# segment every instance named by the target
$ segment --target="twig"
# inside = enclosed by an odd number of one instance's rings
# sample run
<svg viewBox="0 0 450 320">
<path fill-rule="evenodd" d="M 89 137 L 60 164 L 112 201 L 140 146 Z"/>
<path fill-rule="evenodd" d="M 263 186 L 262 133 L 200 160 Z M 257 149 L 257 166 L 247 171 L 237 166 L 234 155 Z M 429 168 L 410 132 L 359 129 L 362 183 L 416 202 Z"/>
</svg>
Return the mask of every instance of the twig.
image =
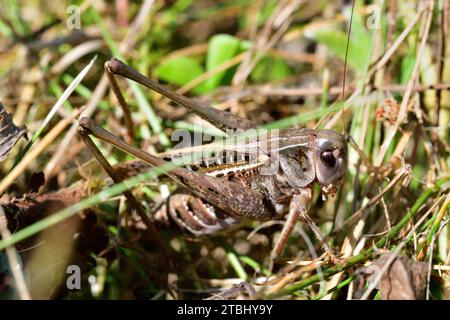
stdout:
<svg viewBox="0 0 450 320">
<path fill-rule="evenodd" d="M 352 215 L 344 224 L 342 227 L 332 233 L 339 232 L 344 227 L 354 222 L 364 213 L 371 207 L 375 204 L 379 202 L 383 196 L 385 194 L 395 185 L 400 181 L 410 176 L 411 174 L 411 167 L 408 163 L 400 171 L 381 192 L 372 198 L 370 200 L 366 205 L 354 213 Z"/>
<path fill-rule="evenodd" d="M 417 14 L 415 18 L 410 22 L 393 44 L 389 48 L 378 62 L 372 66 L 369 70 L 369 75 L 371 75 L 378 70 L 380 70 L 389 60 L 406 38 L 408 34 L 409 34 L 416 24 L 420 19 L 425 11 L 425 8 L 422 8 Z"/>
<path fill-rule="evenodd" d="M 239 98 L 243 98 L 256 95 L 267 96 L 297 97 L 316 96 L 320 96 L 323 94 L 324 88 L 320 87 L 304 88 L 286 88 L 264 85 L 262 86 L 251 86 L 239 92 L 234 92 L 225 99 Z M 420 84 L 412 86 L 412 91 L 417 92 L 421 92 L 431 90 L 450 90 L 450 83 L 442 83 L 438 84 L 424 85 Z M 397 84 L 386 84 L 388 85 L 374 86 L 373 89 L 377 91 L 384 91 L 394 93 L 398 92 L 400 93 L 404 92 L 408 89 L 407 85 Z M 336 96 L 342 93 L 342 86 L 334 86 L 329 88 L 328 89 L 328 95 L 332 96 Z M 354 91 L 355 87 L 348 86 L 345 91 Z"/>
<path fill-rule="evenodd" d="M 301 3 L 301 0 L 285 0 L 278 5 L 274 12 L 269 18 L 261 31 L 258 35 L 254 42 L 254 44 L 247 53 L 235 74 L 232 81 L 233 86 L 237 87 L 241 87 L 258 61 L 263 57 L 264 53 L 270 49 L 279 41 L 290 24 L 292 19 L 292 15 Z"/>
<path fill-rule="evenodd" d="M 383 209 L 385 216 L 387 227 L 387 228 L 388 233 L 391 229 L 390 215 L 389 214 L 388 208 L 384 199 L 384 197 L 381 197 L 381 201 L 383 208 Z M 381 194 L 381 189 L 380 192 Z"/>
<path fill-rule="evenodd" d="M 21 300 L 31 300 L 31 296 L 27 287 L 22 270 L 21 265 L 17 257 L 18 256 L 14 247 L 10 246 L 5 249 L 9 264 L 16 286 L 17 291 Z M 3 208 L 0 204 L 0 234 L 3 240 L 8 240 L 11 236 L 10 232 L 7 226 L 7 219 L 4 212 Z"/>
</svg>

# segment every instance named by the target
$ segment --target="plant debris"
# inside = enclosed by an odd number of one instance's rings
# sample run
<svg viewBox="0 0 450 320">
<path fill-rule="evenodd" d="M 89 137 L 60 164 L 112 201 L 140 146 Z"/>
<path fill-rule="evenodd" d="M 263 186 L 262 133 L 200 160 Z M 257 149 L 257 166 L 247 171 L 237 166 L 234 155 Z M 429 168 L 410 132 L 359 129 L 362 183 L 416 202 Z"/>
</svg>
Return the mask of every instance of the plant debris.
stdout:
<svg viewBox="0 0 450 320">
<path fill-rule="evenodd" d="M 382 300 L 420 300 L 425 299 L 426 295 L 428 269 L 428 264 L 412 260 L 408 257 L 390 252 L 388 252 L 381 255 L 381 257 L 374 261 L 368 266 L 357 271 L 358 275 L 364 274 L 367 279 L 367 283 L 370 284 L 378 279 L 381 271 L 382 273 L 379 283 L 376 287 L 380 289 Z M 364 288 L 359 286 L 355 298 L 359 298 Z"/>
<path fill-rule="evenodd" d="M 0 161 L 2 161 L 11 153 L 12 149 L 19 139 L 26 135 L 27 131 L 25 126 L 18 127 L 14 124 L 12 119 L 12 115 L 6 111 L 0 102 Z"/>
</svg>

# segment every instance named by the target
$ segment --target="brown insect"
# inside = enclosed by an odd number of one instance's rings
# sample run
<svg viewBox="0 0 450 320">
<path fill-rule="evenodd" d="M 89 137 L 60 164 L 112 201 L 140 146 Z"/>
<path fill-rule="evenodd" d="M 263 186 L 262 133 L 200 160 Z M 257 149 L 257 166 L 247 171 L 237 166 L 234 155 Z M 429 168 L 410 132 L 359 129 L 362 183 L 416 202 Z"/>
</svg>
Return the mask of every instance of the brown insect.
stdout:
<svg viewBox="0 0 450 320">
<path fill-rule="evenodd" d="M 210 234 L 227 228 L 248 219 L 265 221 L 287 216 L 282 232 L 272 251 L 271 260 L 280 255 L 296 223 L 300 217 L 309 225 L 332 259 L 336 259 L 331 249 L 327 246 L 319 229 L 309 217 L 307 213 L 313 194 L 313 184 L 319 184 L 323 193 L 327 195 L 334 195 L 347 171 L 347 143 L 344 136 L 331 130 L 296 129 L 292 128 L 253 134 L 248 139 L 223 148 L 222 152 L 212 157 L 205 157 L 187 166 L 174 168 L 165 174 L 182 187 L 180 191 L 168 197 L 164 211 L 158 213 L 167 221 L 173 221 L 182 229 L 196 235 Z M 231 129 L 247 132 L 258 126 L 253 122 L 225 111 L 217 110 L 179 94 L 151 80 L 117 59 L 112 59 L 104 66 L 114 92 L 122 106 L 125 102 L 113 75 L 119 75 L 137 82 L 167 97 L 207 120 L 221 130 Z M 190 150 L 183 150 L 160 156 L 151 155 L 125 142 L 94 123 L 92 119 L 82 118 L 79 122 L 79 130 L 85 142 L 102 165 L 113 178 L 115 174 L 87 135 L 92 135 L 109 143 L 133 155 L 154 167 L 164 166 Z"/>
</svg>

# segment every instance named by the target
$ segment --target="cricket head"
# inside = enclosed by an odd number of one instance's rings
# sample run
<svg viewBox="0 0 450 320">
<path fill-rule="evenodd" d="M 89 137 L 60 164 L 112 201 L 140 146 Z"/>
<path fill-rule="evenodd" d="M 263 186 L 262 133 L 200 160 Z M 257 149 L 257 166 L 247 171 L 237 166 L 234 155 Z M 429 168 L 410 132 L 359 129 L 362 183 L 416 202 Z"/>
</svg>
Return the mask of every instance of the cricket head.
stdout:
<svg viewBox="0 0 450 320">
<path fill-rule="evenodd" d="M 347 142 L 344 136 L 332 130 L 323 130 L 317 131 L 309 129 L 290 129 L 282 133 L 283 141 L 278 145 L 276 150 L 280 152 L 280 156 L 275 159 L 279 160 L 280 166 L 284 176 L 288 183 L 295 188 L 302 188 L 318 182 L 321 185 L 323 193 L 327 195 L 333 196 L 342 182 L 347 170 L 348 163 L 347 156 Z"/>
<path fill-rule="evenodd" d="M 348 164 L 347 153 L 347 143 L 344 136 L 332 130 L 322 130 L 317 132 L 314 151 L 315 153 L 315 164 L 316 180 L 322 185 L 322 190 L 325 194 L 333 196 L 341 183 L 347 171 Z"/>
</svg>

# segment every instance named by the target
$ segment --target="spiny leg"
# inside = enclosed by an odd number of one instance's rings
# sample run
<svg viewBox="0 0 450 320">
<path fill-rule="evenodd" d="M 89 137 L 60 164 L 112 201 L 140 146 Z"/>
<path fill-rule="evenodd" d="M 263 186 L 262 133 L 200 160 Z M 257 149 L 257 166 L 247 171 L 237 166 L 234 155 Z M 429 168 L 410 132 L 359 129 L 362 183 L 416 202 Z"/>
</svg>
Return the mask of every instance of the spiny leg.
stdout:
<svg viewBox="0 0 450 320">
<path fill-rule="evenodd" d="M 143 75 L 123 62 L 115 58 L 105 63 L 105 69 L 111 74 L 116 74 L 137 82 L 167 97 L 186 108 L 208 121 L 219 129 L 240 129 L 245 130 L 256 127 L 256 123 L 247 119 L 239 117 L 229 112 L 216 109 L 184 96 L 170 89 L 165 87 Z"/>
<path fill-rule="evenodd" d="M 284 223 L 282 231 L 273 248 L 270 257 L 269 271 L 273 271 L 274 260 L 280 256 L 287 243 L 288 239 L 294 228 L 297 222 L 300 215 L 299 210 L 295 207 L 292 206 L 292 201 L 295 199 L 292 199 L 291 203 L 291 207 L 285 222 Z"/>
<path fill-rule="evenodd" d="M 290 206 L 286 221 L 279 237 L 273 248 L 270 259 L 270 270 L 272 270 L 274 261 L 278 256 L 280 256 L 287 243 L 288 239 L 294 228 L 300 216 L 304 222 L 310 227 L 316 237 L 322 245 L 324 249 L 334 263 L 340 262 L 332 250 L 325 241 L 325 238 L 320 230 L 308 215 L 307 212 L 312 199 L 312 190 L 308 188 L 301 191 L 301 193 L 293 196 L 290 203 Z"/>
<path fill-rule="evenodd" d="M 169 267 L 174 271 L 174 258 L 172 253 L 168 247 L 167 247 L 153 223 L 153 221 L 149 218 L 140 204 L 134 196 L 130 191 L 125 191 L 124 194 L 130 204 L 136 211 L 146 226 L 151 236 L 150 239 L 156 242 L 155 243 L 162 251 L 166 260 L 169 264 Z M 79 129 L 79 133 L 83 141 L 96 159 L 102 167 L 116 184 L 122 181 L 122 180 L 116 173 L 105 157 L 104 157 L 90 138 L 87 132 L 80 126 Z"/>
<path fill-rule="evenodd" d="M 333 250 L 328 244 L 325 239 L 325 237 L 317 225 L 314 223 L 305 210 L 301 210 L 301 216 L 303 220 L 311 229 L 322 246 L 326 253 L 334 264 L 338 264 L 342 262 L 342 260 L 336 256 L 336 255 Z"/>
</svg>

